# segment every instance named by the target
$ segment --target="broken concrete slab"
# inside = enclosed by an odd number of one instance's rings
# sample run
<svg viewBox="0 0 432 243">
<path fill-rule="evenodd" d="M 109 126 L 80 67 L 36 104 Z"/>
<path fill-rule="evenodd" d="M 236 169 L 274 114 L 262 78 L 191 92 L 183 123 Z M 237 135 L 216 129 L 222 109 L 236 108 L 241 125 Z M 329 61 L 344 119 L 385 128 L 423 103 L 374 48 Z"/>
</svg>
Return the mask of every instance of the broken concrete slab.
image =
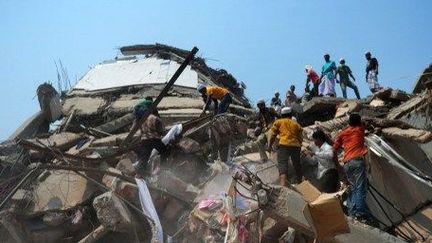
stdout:
<svg viewBox="0 0 432 243">
<path fill-rule="evenodd" d="M 417 142 L 418 143 L 427 143 L 431 141 L 432 141 L 432 133 L 429 131 L 417 129 L 410 128 L 406 129 L 402 129 L 397 127 L 387 127 L 389 128 L 384 128 L 383 127 L 382 132 L 385 137 L 392 138 L 402 138 L 412 140 Z"/>
<path fill-rule="evenodd" d="M 63 105 L 63 113 L 67 115 L 71 114 L 73 110 L 76 110 L 76 115 L 81 116 L 86 116 L 95 115 L 101 112 L 101 111 L 107 104 L 107 102 L 101 97 L 70 97 L 65 100 L 65 101 Z"/>
<path fill-rule="evenodd" d="M 171 109 L 180 109 L 189 108 L 202 109 L 204 104 L 202 100 L 198 98 L 182 97 L 168 96 L 163 98 L 157 107 L 159 111 Z M 109 109 L 108 108 L 109 112 L 118 113 L 125 113 L 132 112 L 135 105 L 142 99 L 119 99 L 112 103 Z"/>
<path fill-rule="evenodd" d="M 92 147 L 111 146 L 117 146 L 121 145 L 125 138 L 127 137 L 128 133 L 119 133 L 121 134 L 117 134 L 105 137 L 98 139 L 93 140 L 90 145 Z M 139 135 L 138 133 L 134 135 L 134 139 L 136 139 L 140 137 L 140 133 Z"/>
<path fill-rule="evenodd" d="M 338 105 L 335 116 L 333 117 L 338 118 L 344 116 L 349 113 L 356 112 L 360 110 L 361 109 L 361 105 L 359 101 L 355 100 L 348 100 Z"/>
<path fill-rule="evenodd" d="M 337 106 L 346 101 L 342 98 L 320 97 L 314 97 L 309 101 L 305 103 L 303 107 L 303 112 L 299 116 L 299 120 L 302 124 L 306 125 L 310 125 L 317 121 L 323 121 L 334 118 L 336 112 Z"/>
<path fill-rule="evenodd" d="M 130 231 L 130 228 L 134 225 L 133 221 L 132 214 L 126 206 L 113 192 L 109 191 L 96 197 L 93 202 L 93 206 L 96 211 L 98 218 L 102 225 L 108 229 L 115 231 L 124 232 Z"/>
<path fill-rule="evenodd" d="M 427 97 L 429 97 L 425 94 L 421 94 L 421 95 L 414 96 L 414 97 L 403 103 L 399 106 L 394 108 L 387 114 L 387 118 L 390 119 L 396 119 L 412 111 L 421 105 L 423 105 L 426 101 L 427 103 Z"/>
<path fill-rule="evenodd" d="M 96 191 L 94 184 L 90 183 L 88 180 L 72 171 L 58 170 L 45 177 L 47 178 L 43 181 L 38 183 L 35 188 L 33 195 L 34 206 L 22 213 L 29 214 L 34 214 L 52 210 L 67 210 L 76 206 L 90 199 L 91 197 Z"/>
<path fill-rule="evenodd" d="M 9 136 L 8 140 L 24 139 L 31 138 L 39 134 L 46 133 L 49 131 L 49 122 L 46 120 L 45 115 L 42 111 L 39 111 L 34 114 L 30 117 L 19 127 Z"/>
<path fill-rule="evenodd" d="M 61 132 L 63 133 L 58 133 L 54 134 L 47 138 L 43 138 L 39 139 L 38 138 L 34 139 L 30 139 L 29 141 L 35 143 L 42 143 L 44 146 L 53 147 L 57 149 L 64 150 L 71 148 L 72 146 L 76 145 L 77 141 L 80 140 L 83 136 L 84 135 L 75 133 L 67 132 Z"/>
</svg>

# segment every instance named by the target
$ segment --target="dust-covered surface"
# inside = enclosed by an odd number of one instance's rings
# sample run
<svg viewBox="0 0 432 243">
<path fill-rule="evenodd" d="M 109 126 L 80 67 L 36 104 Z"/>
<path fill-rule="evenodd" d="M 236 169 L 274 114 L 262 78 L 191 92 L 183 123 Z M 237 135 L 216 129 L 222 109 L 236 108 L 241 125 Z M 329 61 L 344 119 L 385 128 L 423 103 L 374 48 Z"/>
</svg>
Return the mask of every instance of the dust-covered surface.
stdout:
<svg viewBox="0 0 432 243">
<path fill-rule="evenodd" d="M 132 114 L 136 103 L 147 97 L 156 98 L 162 91 L 166 82 L 138 82 L 140 73 L 134 71 L 131 83 L 121 83 L 121 75 L 110 77 L 111 87 L 88 88 L 85 79 L 81 80 L 80 85 L 65 93 L 58 92 L 48 84 L 43 84 L 37 92 L 42 111 L 31 117 L 14 132 L 11 139 L 0 144 L 0 236 L 1 242 L 145 242 L 163 241 L 174 242 L 274 242 L 281 238 L 288 242 L 310 242 L 323 235 L 314 210 L 304 210 L 308 206 L 314 206 L 301 189 L 278 187 L 279 174 L 274 153 L 269 154 L 269 161 L 261 160 L 256 142 L 257 115 L 244 94 L 245 85 L 226 71 L 212 69 L 200 58 L 196 58 L 188 65 L 187 74 L 181 81 L 186 85 L 174 84 L 156 108 L 165 126 L 165 134 L 181 124 L 182 130 L 169 144 L 165 160 L 155 151 L 143 168 L 136 166 L 140 159 L 140 132 L 136 133 L 130 141 L 126 141 L 135 118 Z M 368 205 L 379 223 L 372 227 L 344 216 L 347 232 L 329 232 L 324 240 L 340 242 L 400 242 L 406 240 L 427 241 L 432 231 L 431 215 L 432 131 L 430 124 L 432 97 L 430 90 L 409 94 L 396 90 L 387 89 L 361 100 L 321 97 L 300 100 L 295 104 L 296 118 L 303 127 L 304 147 L 311 145 L 311 132 L 318 127 L 333 138 L 347 125 L 347 113 L 356 112 L 362 116 L 368 130 L 367 145 L 369 149 L 367 160 L 369 166 L 368 175 L 371 186 L 367 198 Z M 102 63 L 84 79 L 97 75 L 98 79 L 117 70 L 109 68 L 119 62 L 132 70 L 137 61 L 144 66 L 146 56 L 153 60 L 146 70 L 151 70 L 154 63 L 171 62 L 177 68 L 190 52 L 169 46 L 156 44 L 122 47 L 123 59 Z M 203 99 L 193 86 L 198 82 L 227 88 L 234 98 L 228 113 L 214 116 L 210 113 L 202 114 Z M 314 166 L 303 164 L 303 169 L 309 188 L 321 188 Z M 332 198 L 316 202 L 318 206 L 325 207 L 338 200 L 343 203 L 345 186 L 341 186 L 340 192 Z M 144 180 L 149 192 L 137 186 L 137 180 Z M 327 222 L 335 225 L 341 222 Z M 158 236 L 162 231 L 163 239 Z"/>
</svg>

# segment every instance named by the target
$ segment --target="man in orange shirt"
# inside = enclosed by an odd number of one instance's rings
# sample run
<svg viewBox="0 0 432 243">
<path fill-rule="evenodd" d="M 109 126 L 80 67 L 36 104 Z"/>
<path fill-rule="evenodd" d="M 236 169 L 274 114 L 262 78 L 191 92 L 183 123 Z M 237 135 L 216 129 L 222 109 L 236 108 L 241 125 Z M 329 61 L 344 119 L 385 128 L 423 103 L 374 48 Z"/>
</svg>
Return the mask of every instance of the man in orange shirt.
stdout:
<svg viewBox="0 0 432 243">
<path fill-rule="evenodd" d="M 203 96 L 206 100 L 206 105 L 205 103 L 204 111 L 207 109 L 210 104 L 211 101 L 213 101 L 215 105 L 214 112 L 215 110 L 215 114 L 226 113 L 232 101 L 232 98 L 228 90 L 224 88 L 216 86 L 206 86 L 202 84 L 198 84 L 197 89 Z M 220 101 L 220 104 L 218 104 L 218 101 Z"/>
<path fill-rule="evenodd" d="M 293 165 L 295 171 L 293 179 L 294 183 L 300 183 L 303 177 L 302 170 L 300 162 L 300 155 L 301 147 L 303 139 L 302 134 L 302 128 L 296 121 L 292 119 L 292 111 L 291 107 L 284 107 L 281 111 L 281 119 L 277 119 L 273 124 L 271 131 L 272 131 L 272 135 L 269 142 L 267 150 L 270 152 L 277 135 L 280 137 L 279 142 L 279 146 L 277 150 L 278 169 L 279 169 L 281 187 L 282 186 L 288 187 L 288 165 L 290 158 Z"/>
<path fill-rule="evenodd" d="M 364 143 L 365 141 L 365 129 L 361 121 L 361 118 L 359 114 L 351 114 L 349 118 L 349 126 L 342 130 L 333 144 L 334 153 L 336 154 L 339 149 L 343 147 L 344 152 L 343 163 L 344 173 L 345 171 L 349 184 L 347 201 L 348 215 L 355 217 L 361 220 L 372 220 L 370 212 L 366 204 L 366 196 L 368 187 L 368 183 L 366 171 L 366 165 L 364 157 L 367 152 L 367 148 Z"/>
</svg>

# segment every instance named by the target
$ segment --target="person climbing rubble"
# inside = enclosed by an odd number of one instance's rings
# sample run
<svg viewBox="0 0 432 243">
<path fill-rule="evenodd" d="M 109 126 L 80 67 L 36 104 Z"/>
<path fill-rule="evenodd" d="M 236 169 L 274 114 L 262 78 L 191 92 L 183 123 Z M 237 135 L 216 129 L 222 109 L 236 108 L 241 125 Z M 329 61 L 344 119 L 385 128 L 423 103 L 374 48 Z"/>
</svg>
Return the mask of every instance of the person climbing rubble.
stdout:
<svg viewBox="0 0 432 243">
<path fill-rule="evenodd" d="M 311 65 L 307 65 L 305 66 L 305 70 L 307 77 L 306 82 L 306 86 L 305 91 L 310 94 L 310 97 L 313 97 L 318 96 L 318 89 L 320 82 L 320 78 L 318 74 L 314 71 Z M 311 81 L 313 85 L 313 88 L 311 89 L 310 90 L 309 85 Z"/>
<path fill-rule="evenodd" d="M 372 217 L 366 203 L 366 196 L 368 187 L 368 183 L 365 158 L 364 157 L 368 151 L 365 145 L 365 128 L 362 122 L 361 117 L 358 113 L 354 113 L 349 116 L 349 125 L 339 133 L 333 145 L 333 149 L 336 157 L 339 149 L 343 148 L 344 153 L 343 160 L 343 168 L 347 178 L 349 185 L 347 193 L 348 194 L 347 201 L 348 215 L 361 220 L 371 221 Z"/>
<path fill-rule="evenodd" d="M 263 161 L 267 161 L 268 157 L 266 153 L 266 147 L 271 136 L 271 128 L 276 118 L 280 118 L 279 114 L 278 114 L 274 108 L 270 107 L 266 107 L 264 99 L 260 99 L 257 103 L 258 111 L 259 127 L 260 133 L 257 138 L 255 142 L 257 145 L 261 160 Z"/>
<path fill-rule="evenodd" d="M 288 107 L 293 105 L 291 104 L 297 103 L 297 95 L 295 93 L 295 86 L 293 85 L 291 85 L 289 90 L 287 91 L 286 95 L 285 106 Z"/>
<path fill-rule="evenodd" d="M 205 97 L 205 105 L 203 109 L 203 112 L 209 108 L 211 102 L 213 102 L 215 107 L 214 108 L 214 114 L 219 114 L 227 112 L 227 111 L 229 107 L 232 102 L 232 98 L 228 90 L 224 88 L 217 86 L 206 86 L 202 84 L 198 84 L 197 89 L 203 96 L 204 99 Z"/>
<path fill-rule="evenodd" d="M 372 93 L 374 93 L 380 90 L 381 88 L 378 82 L 378 70 L 379 66 L 378 62 L 376 58 L 372 56 L 370 52 L 365 52 L 365 57 L 367 61 L 366 70 L 366 81 L 368 84 L 369 88 Z"/>
<path fill-rule="evenodd" d="M 322 96 L 327 96 L 334 97 L 336 96 L 335 87 L 335 75 L 337 68 L 335 62 L 330 60 L 330 56 L 327 52 L 324 56 L 325 63 L 322 67 L 321 76 L 320 75 L 319 95 Z"/>
<path fill-rule="evenodd" d="M 137 176 L 142 176 L 143 171 L 147 166 L 148 161 L 154 148 L 158 151 L 161 156 L 161 159 L 164 160 L 168 152 L 166 145 L 163 143 L 161 138 L 165 130 L 164 126 L 161 119 L 157 116 L 153 114 L 150 114 L 141 126 L 140 129 L 141 134 L 139 146 L 133 151 L 139 156 L 139 162 L 135 165 L 137 172 Z M 145 113 L 149 110 L 153 102 L 148 99 L 145 99 L 137 104 L 134 109 L 135 123 L 142 118 Z"/>
<path fill-rule="evenodd" d="M 318 129 L 313 132 L 312 137 L 314 144 L 310 148 L 302 150 L 302 157 L 305 162 L 317 166 L 317 177 L 319 181 L 321 192 L 332 193 L 337 191 L 339 186 L 339 178 L 335 163 L 333 159 L 333 151 L 332 146 L 327 143 L 327 136 L 323 131 Z"/>
<path fill-rule="evenodd" d="M 346 99 L 347 97 L 347 87 L 353 89 L 358 100 L 360 97 L 359 91 L 357 85 L 353 82 L 355 82 L 355 79 L 349 66 L 345 64 L 345 59 L 341 58 L 339 62 L 340 64 L 337 68 L 336 73 L 336 77 L 339 76 L 339 80 L 338 81 L 340 84 L 341 90 L 344 98 Z M 350 80 L 350 76 L 354 80 L 352 81 Z"/>
<path fill-rule="evenodd" d="M 288 165 L 290 158 L 294 168 L 294 177 L 292 181 L 297 184 L 301 182 L 303 177 L 302 172 L 302 168 L 300 162 L 300 155 L 301 147 L 303 139 L 302 134 L 302 128 L 297 122 L 292 119 L 292 107 L 284 107 L 281 112 L 281 118 L 276 120 L 273 124 L 271 131 L 272 131 L 272 135 L 269 142 L 267 150 L 270 152 L 275 141 L 277 136 L 279 135 L 279 146 L 277 150 L 278 170 L 279 168 L 280 182 L 281 186 L 288 187 Z"/>
<path fill-rule="evenodd" d="M 277 90 L 274 95 L 274 97 L 272 97 L 271 101 L 270 106 L 276 110 L 276 111 L 280 111 L 280 110 L 282 106 L 282 102 L 279 96 L 280 96 L 280 94 Z"/>
</svg>

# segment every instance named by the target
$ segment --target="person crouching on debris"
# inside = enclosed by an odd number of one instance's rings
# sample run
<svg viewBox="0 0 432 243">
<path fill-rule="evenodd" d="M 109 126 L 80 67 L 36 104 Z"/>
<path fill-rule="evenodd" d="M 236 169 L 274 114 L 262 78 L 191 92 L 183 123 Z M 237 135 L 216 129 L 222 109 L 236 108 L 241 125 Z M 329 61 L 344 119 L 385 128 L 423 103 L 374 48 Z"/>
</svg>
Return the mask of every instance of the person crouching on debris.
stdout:
<svg viewBox="0 0 432 243">
<path fill-rule="evenodd" d="M 300 154 L 302 142 L 303 141 L 302 134 L 302 128 L 297 122 L 292 119 L 292 111 L 291 107 L 284 107 L 281 111 L 281 118 L 276 120 L 273 124 L 271 131 L 273 133 L 270 139 L 267 150 L 270 152 L 272 150 L 272 146 L 278 134 L 280 138 L 279 142 L 279 146 L 277 150 L 277 154 L 278 166 L 280 176 L 280 180 L 281 186 L 288 187 L 288 167 L 290 158 L 294 168 L 294 177 L 293 179 L 294 183 L 300 183 L 303 177 L 302 172 L 300 161 Z"/>
<path fill-rule="evenodd" d="M 276 91 L 274 94 L 274 98 L 273 96 L 271 100 L 270 106 L 276 110 L 276 111 L 280 111 L 280 110 L 282 106 L 282 102 L 279 96 L 280 96 L 280 93 Z"/>
<path fill-rule="evenodd" d="M 141 134 L 140 143 L 138 147 L 133 151 L 138 155 L 140 159 L 136 168 L 138 176 L 142 176 L 142 172 L 147 168 L 147 164 L 151 154 L 152 150 L 155 149 L 159 152 L 162 160 L 166 159 L 167 149 L 166 145 L 162 142 L 161 138 L 165 130 L 161 119 L 157 116 L 153 114 L 150 114 L 140 127 Z M 141 119 L 144 115 L 150 108 L 152 104 L 152 101 L 146 99 L 137 104 L 134 109 L 135 123 Z"/>
<path fill-rule="evenodd" d="M 320 82 L 320 78 L 318 74 L 314 71 L 311 65 L 306 65 L 305 70 L 307 76 L 306 83 L 306 89 L 309 90 L 309 83 L 312 82 L 313 86 L 312 90 L 310 92 L 310 96 L 313 97 L 318 96 L 318 89 Z"/>
<path fill-rule="evenodd" d="M 359 114 L 354 113 L 349 116 L 349 126 L 342 130 L 338 135 L 333 145 L 333 149 L 336 157 L 339 149 L 343 148 L 344 153 L 343 162 L 343 168 L 347 178 L 349 185 L 347 193 L 347 201 L 348 215 L 356 218 L 360 220 L 372 220 L 369 210 L 366 204 L 366 196 L 368 187 L 368 183 L 366 171 L 366 163 L 364 157 L 368 151 L 365 145 L 365 128 L 362 123 L 361 118 Z"/>
<path fill-rule="evenodd" d="M 260 99 L 257 103 L 257 106 L 259 111 L 258 115 L 259 121 L 259 127 L 261 132 L 257 139 L 256 138 L 256 143 L 258 147 L 259 154 L 262 161 L 267 161 L 268 157 L 266 153 L 266 148 L 269 140 L 271 136 L 271 128 L 275 119 L 280 117 L 279 116 L 275 109 L 271 107 L 266 107 L 264 99 Z"/>
<path fill-rule="evenodd" d="M 346 100 L 347 96 L 347 87 L 353 89 L 358 100 L 360 97 L 359 91 L 357 86 L 353 81 L 355 81 L 355 79 L 349 66 L 345 65 L 345 61 L 342 57 L 339 62 L 340 64 L 337 69 L 336 74 L 337 75 L 339 75 L 339 81 L 343 96 Z M 352 81 L 351 82 L 350 77 L 354 80 Z"/>
<path fill-rule="evenodd" d="M 321 191 L 327 193 L 332 193 L 338 191 L 339 182 L 338 171 L 337 173 L 336 165 L 333 159 L 334 157 L 332 146 L 327 143 L 327 137 L 325 133 L 321 130 L 317 130 L 313 132 L 312 136 L 315 146 L 311 146 L 311 150 L 303 150 L 302 155 L 304 156 L 304 160 L 310 164 L 317 166 L 317 178 L 319 181 Z"/>
<path fill-rule="evenodd" d="M 289 107 L 290 106 L 295 103 L 297 103 L 297 97 L 295 93 L 295 86 L 293 85 L 291 85 L 289 90 L 287 91 L 286 95 L 285 106 Z"/>
<path fill-rule="evenodd" d="M 202 95 L 206 97 L 206 102 L 203 111 L 207 110 L 211 102 L 212 101 L 213 101 L 215 106 L 214 111 L 215 114 L 219 114 L 227 112 L 227 111 L 229 107 L 232 102 L 232 98 L 228 90 L 224 88 L 217 86 L 206 86 L 202 84 L 198 84 L 197 89 Z M 218 101 L 220 101 L 220 104 L 218 104 Z"/>
<path fill-rule="evenodd" d="M 337 69 L 335 62 L 330 60 L 330 55 L 326 53 L 324 56 L 325 62 L 326 63 L 322 66 L 321 77 L 320 75 L 319 95 L 322 96 L 327 96 L 334 97 L 336 96 L 335 87 L 335 73 Z"/>
</svg>

